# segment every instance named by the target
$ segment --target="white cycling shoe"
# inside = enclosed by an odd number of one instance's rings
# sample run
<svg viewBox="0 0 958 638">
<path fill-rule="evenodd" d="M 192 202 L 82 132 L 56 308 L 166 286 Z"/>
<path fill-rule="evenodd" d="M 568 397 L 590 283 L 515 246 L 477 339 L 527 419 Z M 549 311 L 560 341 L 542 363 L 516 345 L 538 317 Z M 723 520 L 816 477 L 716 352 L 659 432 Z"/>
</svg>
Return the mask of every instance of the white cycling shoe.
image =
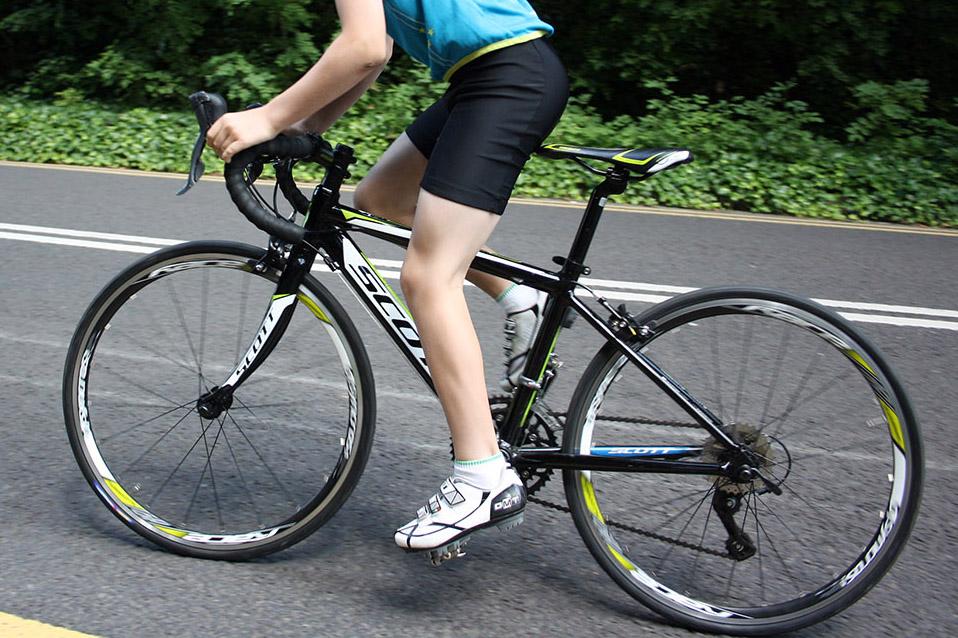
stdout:
<svg viewBox="0 0 958 638">
<path fill-rule="evenodd" d="M 546 293 L 540 291 L 537 295 L 536 303 L 530 307 L 507 315 L 504 328 L 505 338 L 505 367 L 503 375 L 500 381 L 500 387 L 508 392 L 518 385 L 530 349 L 541 324 L 547 297 Z"/>
<path fill-rule="evenodd" d="M 513 468 L 507 466 L 503 471 L 498 485 L 490 491 L 481 490 L 458 478 L 448 478 L 442 484 L 439 491 L 428 500 L 427 505 L 419 509 L 417 518 L 397 530 L 394 537 L 396 544 L 406 551 L 429 551 L 433 564 L 437 565 L 448 559 L 463 555 L 462 547 L 471 534 L 482 529 L 495 526 L 502 530 L 509 529 L 521 524 L 526 503 L 526 491 L 519 476 Z"/>
</svg>

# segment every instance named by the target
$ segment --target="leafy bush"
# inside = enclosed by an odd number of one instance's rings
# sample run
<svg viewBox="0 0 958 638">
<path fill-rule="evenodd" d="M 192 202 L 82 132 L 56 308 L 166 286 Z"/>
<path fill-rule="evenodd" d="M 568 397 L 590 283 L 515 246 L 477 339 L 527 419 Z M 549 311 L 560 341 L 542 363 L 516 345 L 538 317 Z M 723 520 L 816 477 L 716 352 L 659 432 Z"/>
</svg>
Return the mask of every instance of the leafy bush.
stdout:
<svg viewBox="0 0 958 638">
<path fill-rule="evenodd" d="M 553 41 L 572 76 L 576 93 L 588 94 L 606 118 L 623 113 L 640 116 L 654 91 L 642 84 L 650 78 L 678 77 L 678 92 L 683 95 L 704 94 L 714 98 L 760 95 L 776 82 L 796 78 L 794 93 L 825 117 L 830 133 L 839 134 L 854 116 L 854 87 L 870 80 L 886 82 L 917 77 L 929 79 L 932 111 L 955 122 L 958 114 L 951 103 L 956 91 L 958 3 L 953 0 L 817 0 L 810 2 L 775 0 L 745 3 L 735 0 L 532 0 L 537 12 L 557 29 Z M 19 89 L 47 99 L 67 88 L 81 89 L 86 97 L 134 106 L 179 107 L 175 98 L 210 76 L 210 59 L 244 61 L 256 66 L 254 85 L 287 85 L 317 60 L 318 52 L 339 28 L 335 3 L 312 0 L 137 0 L 99 0 L 93 3 L 56 0 L 6 0 L 0 4 L 0 90 Z M 229 82 L 220 85 L 220 91 L 242 100 Z M 399 54 L 396 66 L 408 68 L 407 59 Z"/>
<path fill-rule="evenodd" d="M 814 131 L 821 118 L 800 101 L 788 100 L 789 85 L 780 85 L 759 99 L 714 101 L 702 96 L 676 96 L 666 81 L 646 86 L 660 96 L 649 103 L 647 114 L 636 119 L 623 116 L 604 121 L 588 103 L 588 96 L 573 99 L 551 138 L 555 142 L 601 146 L 684 146 L 693 149 L 697 162 L 639 184 L 616 200 L 628 203 L 709 209 L 730 209 L 836 219 L 863 219 L 957 227 L 958 223 L 958 127 L 925 116 L 919 84 L 858 87 L 858 117 L 849 128 L 847 145 L 824 137 Z M 53 104 L 14 96 L 0 97 L 0 157 L 7 159 L 185 172 L 197 126 L 186 105 L 175 114 L 146 109 L 120 110 L 85 100 L 82 92 L 66 89 Z M 328 139 L 355 147 L 360 161 L 353 174 L 361 178 L 393 138 L 443 90 L 419 71 L 404 83 L 376 85 L 327 135 Z M 571 163 L 531 159 L 517 184 L 516 195 L 583 199 L 596 180 Z M 269 78 L 250 75 L 248 91 L 232 101 L 234 109 L 259 96 L 254 92 L 271 86 Z M 205 159 L 212 173 L 220 163 L 208 149 Z M 302 176 L 317 179 L 319 170 L 311 167 Z"/>
</svg>

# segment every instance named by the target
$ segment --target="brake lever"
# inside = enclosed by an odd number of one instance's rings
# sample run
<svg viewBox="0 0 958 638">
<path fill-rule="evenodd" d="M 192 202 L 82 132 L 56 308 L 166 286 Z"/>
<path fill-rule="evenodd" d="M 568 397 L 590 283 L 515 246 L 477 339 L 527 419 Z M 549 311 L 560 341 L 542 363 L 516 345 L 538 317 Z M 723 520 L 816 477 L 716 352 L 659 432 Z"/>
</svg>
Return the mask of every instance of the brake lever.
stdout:
<svg viewBox="0 0 958 638">
<path fill-rule="evenodd" d="M 208 131 L 214 122 L 227 112 L 228 107 L 224 98 L 218 94 L 199 91 L 189 95 L 189 100 L 192 106 L 199 125 L 199 133 L 191 154 L 190 167 L 186 184 L 177 193 L 178 197 L 189 191 L 192 187 L 204 174 L 205 166 L 201 158 L 205 144 Z"/>
</svg>

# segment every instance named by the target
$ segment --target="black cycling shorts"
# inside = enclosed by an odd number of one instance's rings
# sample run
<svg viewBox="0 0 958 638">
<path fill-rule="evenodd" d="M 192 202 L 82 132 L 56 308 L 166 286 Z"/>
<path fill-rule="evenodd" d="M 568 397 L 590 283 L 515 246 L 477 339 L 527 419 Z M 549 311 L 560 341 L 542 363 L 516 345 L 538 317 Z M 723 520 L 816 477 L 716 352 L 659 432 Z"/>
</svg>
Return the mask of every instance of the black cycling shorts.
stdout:
<svg viewBox="0 0 958 638">
<path fill-rule="evenodd" d="M 445 94 L 418 117 L 406 130 L 407 135 L 420 152 L 429 159 L 421 187 L 432 194 L 469 206 L 501 215 L 525 163 L 556 125 L 568 100 L 568 80 L 565 69 L 553 49 L 543 37 L 484 54 L 456 71 Z"/>
</svg>

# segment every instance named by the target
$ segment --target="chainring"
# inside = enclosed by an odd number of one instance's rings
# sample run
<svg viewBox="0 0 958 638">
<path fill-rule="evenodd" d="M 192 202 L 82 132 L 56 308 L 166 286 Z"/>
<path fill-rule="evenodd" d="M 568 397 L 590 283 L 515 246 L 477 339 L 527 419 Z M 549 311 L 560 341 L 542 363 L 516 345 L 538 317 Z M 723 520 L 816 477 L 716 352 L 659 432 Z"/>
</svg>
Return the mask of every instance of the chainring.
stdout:
<svg viewBox="0 0 958 638">
<path fill-rule="evenodd" d="M 560 434 L 563 426 L 559 419 L 551 413 L 540 399 L 533 407 L 524 429 L 525 437 L 520 442 L 520 446 L 555 448 L 560 446 Z M 525 468 L 518 472 L 522 479 L 528 495 L 532 495 L 543 487 L 554 471 L 550 468 Z M 493 395 L 488 398 L 494 423 L 497 435 L 501 424 L 505 417 L 512 399 L 510 395 Z M 450 442 L 450 455 L 455 458 L 453 446 Z"/>
</svg>

